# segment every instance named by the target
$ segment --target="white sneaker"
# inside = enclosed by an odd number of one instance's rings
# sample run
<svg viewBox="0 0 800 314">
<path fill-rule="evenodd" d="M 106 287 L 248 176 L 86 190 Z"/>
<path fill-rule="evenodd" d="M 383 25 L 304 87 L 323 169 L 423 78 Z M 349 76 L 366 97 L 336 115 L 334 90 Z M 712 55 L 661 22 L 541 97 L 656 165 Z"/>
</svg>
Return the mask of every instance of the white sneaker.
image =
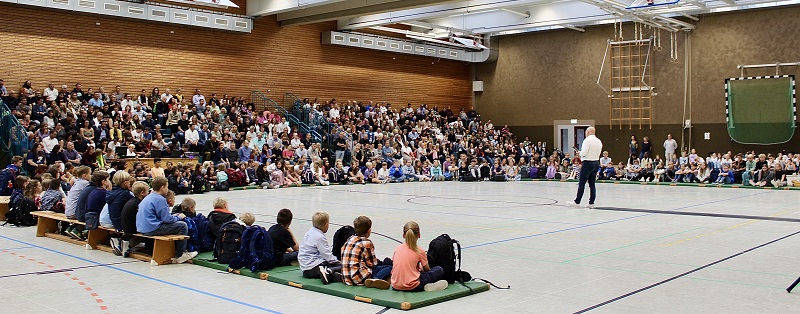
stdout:
<svg viewBox="0 0 800 314">
<path fill-rule="evenodd" d="M 595 204 L 587 204 L 586 208 L 593 209 L 595 209 L 596 208 Z"/>
<path fill-rule="evenodd" d="M 448 286 L 448 282 L 444 280 L 439 280 L 438 282 L 426 284 L 424 287 L 424 290 L 429 292 L 432 291 L 440 291 L 445 290 Z"/>
<path fill-rule="evenodd" d="M 122 241 L 121 248 L 121 252 L 123 257 L 128 257 L 130 253 L 130 242 L 128 241 Z"/>
<path fill-rule="evenodd" d="M 197 256 L 198 252 L 184 252 L 180 257 L 176 258 L 174 263 L 177 264 L 185 263 L 186 262 Z"/>
<path fill-rule="evenodd" d="M 576 202 L 569 200 L 571 201 L 566 201 L 566 205 L 570 207 L 579 207 L 579 204 L 575 203 Z"/>
</svg>

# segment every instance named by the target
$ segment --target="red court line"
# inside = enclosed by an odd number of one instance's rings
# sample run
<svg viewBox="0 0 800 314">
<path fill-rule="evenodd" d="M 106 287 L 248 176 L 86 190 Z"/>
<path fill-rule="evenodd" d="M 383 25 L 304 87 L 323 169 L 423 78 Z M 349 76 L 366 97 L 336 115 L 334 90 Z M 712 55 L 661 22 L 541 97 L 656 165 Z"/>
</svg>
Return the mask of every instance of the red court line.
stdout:
<svg viewBox="0 0 800 314">
<path fill-rule="evenodd" d="M 92 291 L 94 290 L 84 282 L 78 280 L 81 280 L 77 277 L 74 276 L 70 278 L 74 281 L 78 281 L 77 283 L 82 286 L 86 286 L 85 291 Z M 98 304 L 104 304 L 104 299 L 100 298 L 98 293 L 91 293 L 90 295 L 95 298 L 95 302 Z M 52 265 L 48 265 L 46 262 L 38 261 L 33 258 L 27 258 L 27 260 L 34 262 L 41 265 L 46 265 L 47 268 L 56 268 Z M 2 252 L 17 256 L 24 259 L 26 257 L 22 255 L 18 255 L 13 252 L 9 252 L 8 250 L 3 250 Z M 108 306 L 103 305 L 99 307 L 103 311 L 108 310 Z M 69 273 L 64 273 L 65 276 L 69 277 L 72 275 Z"/>
</svg>

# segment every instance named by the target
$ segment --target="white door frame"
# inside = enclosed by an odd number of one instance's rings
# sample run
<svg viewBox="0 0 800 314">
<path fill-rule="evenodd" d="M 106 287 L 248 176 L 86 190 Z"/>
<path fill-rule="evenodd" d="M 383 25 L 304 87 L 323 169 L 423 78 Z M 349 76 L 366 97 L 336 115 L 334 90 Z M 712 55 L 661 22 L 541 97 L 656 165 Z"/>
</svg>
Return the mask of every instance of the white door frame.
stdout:
<svg viewBox="0 0 800 314">
<path fill-rule="evenodd" d="M 570 157 L 574 157 L 573 150 L 572 148 L 582 143 L 575 143 L 575 129 L 580 127 L 581 128 L 589 127 L 594 125 L 594 120 L 554 120 L 554 148 L 562 149 L 563 154 L 569 153 Z M 566 135 L 567 143 L 562 143 L 562 130 L 567 131 Z M 567 150 L 563 150 L 565 147 Z"/>
</svg>

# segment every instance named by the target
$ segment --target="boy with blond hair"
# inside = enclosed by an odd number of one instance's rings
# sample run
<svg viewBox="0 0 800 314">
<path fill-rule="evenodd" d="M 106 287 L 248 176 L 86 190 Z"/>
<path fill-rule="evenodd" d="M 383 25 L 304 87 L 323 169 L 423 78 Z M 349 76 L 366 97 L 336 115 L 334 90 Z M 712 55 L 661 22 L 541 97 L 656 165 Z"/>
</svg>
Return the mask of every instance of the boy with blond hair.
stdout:
<svg viewBox="0 0 800 314">
<path fill-rule="evenodd" d="M 391 283 L 385 279 L 391 278 L 392 265 L 382 265 L 375 255 L 374 243 L 370 239 L 372 222 L 367 216 L 360 216 L 355 219 L 353 223 L 355 235 L 350 237 L 345 244 L 342 251 L 342 273 L 345 284 L 350 285 L 363 285 L 380 289 L 388 289 Z"/>
<path fill-rule="evenodd" d="M 299 264 L 305 278 L 320 278 L 323 284 L 328 284 L 331 282 L 342 282 L 342 276 L 340 272 L 342 268 L 341 264 L 333 254 L 325 235 L 329 228 L 329 215 L 325 212 L 315 212 L 312 217 L 312 227 L 305 235 L 299 250 L 298 257 Z"/>
</svg>

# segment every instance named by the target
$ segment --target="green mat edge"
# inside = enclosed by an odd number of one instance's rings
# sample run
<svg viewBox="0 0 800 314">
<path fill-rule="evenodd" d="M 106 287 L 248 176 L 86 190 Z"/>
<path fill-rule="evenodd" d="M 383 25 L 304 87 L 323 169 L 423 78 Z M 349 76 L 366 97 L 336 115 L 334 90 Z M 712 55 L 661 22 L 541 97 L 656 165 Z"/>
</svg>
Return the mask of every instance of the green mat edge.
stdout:
<svg viewBox="0 0 800 314">
<path fill-rule="evenodd" d="M 333 289 L 328 286 L 321 283 L 312 283 L 318 279 L 304 279 L 300 282 L 294 282 L 282 277 L 281 274 L 295 273 L 300 271 L 296 266 L 288 266 L 280 267 L 267 271 L 262 271 L 254 273 L 247 269 L 242 269 L 237 272 L 231 272 L 227 265 L 222 264 L 210 261 L 213 257 L 211 252 L 200 253 L 192 262 L 195 265 L 201 266 L 242 276 L 260 279 L 262 274 L 266 274 L 266 281 L 289 286 L 305 290 L 316 292 L 371 304 L 389 307 L 402 310 L 410 310 L 463 297 L 482 292 L 488 291 L 490 287 L 488 284 L 480 282 L 468 282 L 464 284 L 469 288 L 465 289 L 458 283 L 450 285 L 464 290 L 450 293 L 419 301 L 410 301 L 408 296 L 415 295 L 419 293 L 437 293 L 435 292 L 396 292 L 400 295 L 403 295 L 402 301 L 380 299 L 367 297 L 358 294 L 366 289 L 372 290 L 374 289 L 361 286 L 357 287 L 351 287 L 353 291 L 349 292 L 338 289 Z M 343 284 L 335 283 L 331 285 L 345 285 Z M 309 284 L 307 281 L 313 281 Z M 291 281 L 295 285 L 290 284 Z M 291 274 L 295 276 L 298 274 Z"/>
</svg>

